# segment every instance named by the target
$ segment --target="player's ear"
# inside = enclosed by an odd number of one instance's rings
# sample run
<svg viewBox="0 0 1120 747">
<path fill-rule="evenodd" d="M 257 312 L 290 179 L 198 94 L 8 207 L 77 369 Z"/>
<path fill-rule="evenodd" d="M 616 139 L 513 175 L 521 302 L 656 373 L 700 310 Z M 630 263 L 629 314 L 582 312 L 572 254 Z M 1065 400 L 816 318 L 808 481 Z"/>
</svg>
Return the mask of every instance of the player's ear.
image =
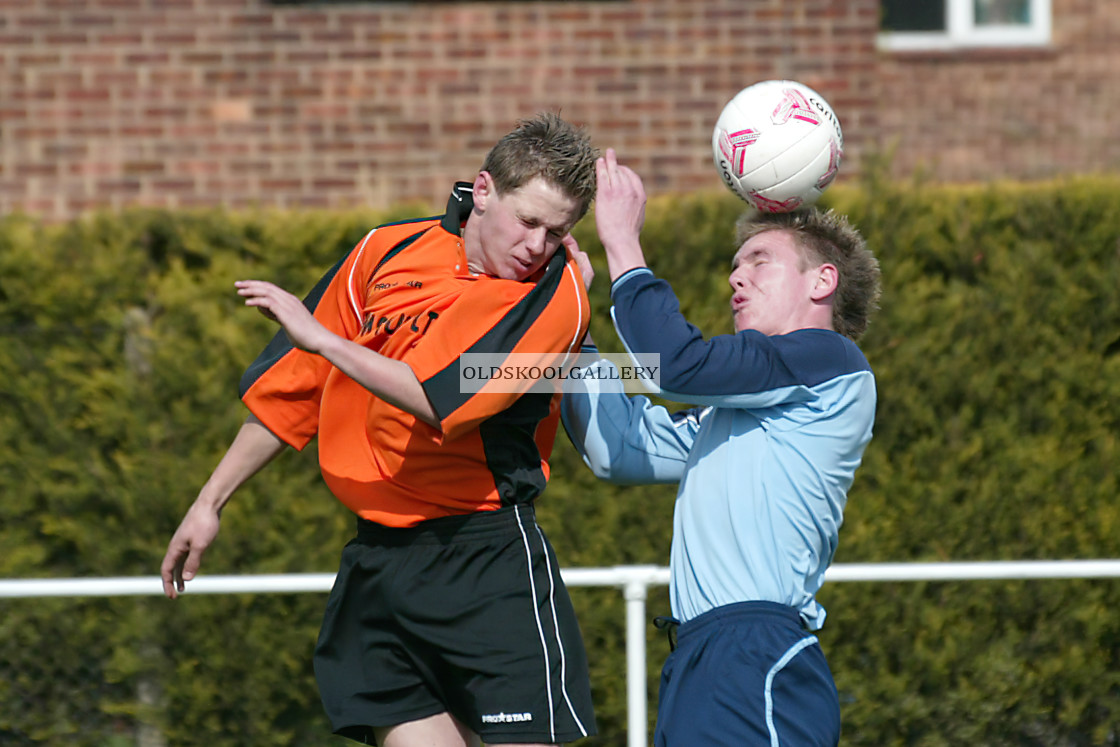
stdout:
<svg viewBox="0 0 1120 747">
<path fill-rule="evenodd" d="M 834 293 L 838 287 L 839 275 L 837 268 L 834 265 L 826 263 L 821 265 L 815 269 L 816 281 L 811 292 L 811 297 L 813 301 L 822 301 L 826 299 Z"/>
<path fill-rule="evenodd" d="M 493 177 L 488 171 L 481 171 L 477 176 L 472 186 L 472 193 L 475 208 L 482 211 L 486 210 L 486 201 L 496 193 Z"/>
</svg>

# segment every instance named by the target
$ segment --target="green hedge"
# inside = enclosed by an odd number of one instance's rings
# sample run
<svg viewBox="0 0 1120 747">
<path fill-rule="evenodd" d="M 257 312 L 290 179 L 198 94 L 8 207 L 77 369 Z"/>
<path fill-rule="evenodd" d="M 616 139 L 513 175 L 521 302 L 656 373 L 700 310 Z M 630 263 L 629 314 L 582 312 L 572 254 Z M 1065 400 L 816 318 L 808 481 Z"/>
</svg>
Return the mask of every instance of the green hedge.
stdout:
<svg viewBox="0 0 1120 747">
<path fill-rule="evenodd" d="M 881 182 L 872 175 L 862 185 L 831 189 L 828 203 L 851 216 L 882 260 L 885 285 L 883 307 L 862 343 L 880 384 L 876 434 L 852 489 L 837 562 L 1120 557 L 1120 292 L 1120 181 L 1100 178 L 959 188 Z M 231 285 L 235 279 L 261 276 L 302 292 L 375 223 L 425 212 L 406 208 L 390 213 L 262 213 L 130 211 L 51 226 L 17 215 L 0 222 L 0 577 L 154 575 L 172 531 L 245 416 L 236 394 L 238 376 L 275 330 L 270 323 L 242 306 Z M 841 690 L 845 745 L 1116 745 L 1120 739 L 1120 579 L 1071 581 L 832 583 L 819 595 L 830 616 L 820 636 Z M 323 595 L 188 596 L 182 599 L 10 600 L 0 602 L 0 743 L 126 744 L 155 733 L 169 745 L 322 744 L 328 741 L 310 665 Z M 284 454 L 238 495 L 223 516 L 223 531 L 204 562 L 204 573 L 332 572 L 351 529 L 351 517 L 320 483 L 313 446 Z M 674 490 L 667 486 L 618 488 L 597 483 L 561 435 L 539 516 L 566 567 L 667 563 Z M 730 332 L 727 279 L 738 201 L 723 192 L 653 200 L 643 238 L 650 264 L 677 287 L 687 316 L 710 334 Z M 590 656 L 601 736 L 586 744 L 623 746 L 626 725 L 624 607 L 617 589 L 572 589 Z M 607 316 L 607 275 L 589 218 L 576 235 L 596 260 L 593 333 L 603 349 L 618 350 Z M 649 629 L 650 696 L 667 646 Z M 649 616 L 668 611 L 664 588 L 651 590 Z"/>
</svg>

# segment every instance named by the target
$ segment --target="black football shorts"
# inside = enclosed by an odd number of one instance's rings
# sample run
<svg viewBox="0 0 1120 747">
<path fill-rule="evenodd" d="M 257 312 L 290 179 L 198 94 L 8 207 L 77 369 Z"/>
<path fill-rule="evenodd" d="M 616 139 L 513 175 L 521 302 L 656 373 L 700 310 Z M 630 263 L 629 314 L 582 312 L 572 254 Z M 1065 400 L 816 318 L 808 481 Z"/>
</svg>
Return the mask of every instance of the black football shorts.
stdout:
<svg viewBox="0 0 1120 747">
<path fill-rule="evenodd" d="M 343 550 L 340 568 L 329 598 L 313 661 L 321 696 L 335 733 L 372 745 L 374 728 L 391 726 L 447 711 L 490 744 L 534 742 L 566 743 L 595 733 L 586 656 L 579 628 L 552 549 L 538 525 L 531 506 L 515 506 L 493 511 L 429 520 L 410 528 L 391 528 L 359 519 L 358 534 Z"/>
</svg>

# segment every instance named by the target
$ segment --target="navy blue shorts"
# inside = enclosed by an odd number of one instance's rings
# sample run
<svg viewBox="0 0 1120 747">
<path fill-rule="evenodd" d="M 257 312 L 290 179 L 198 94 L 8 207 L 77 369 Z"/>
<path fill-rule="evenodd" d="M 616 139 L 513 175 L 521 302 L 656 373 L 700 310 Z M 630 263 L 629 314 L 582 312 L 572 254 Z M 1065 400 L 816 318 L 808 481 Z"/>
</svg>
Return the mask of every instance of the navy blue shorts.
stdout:
<svg viewBox="0 0 1120 747">
<path fill-rule="evenodd" d="M 655 747 L 673 747 L 820 746 L 833 747 L 839 743 L 840 719 L 838 696 L 833 678 L 816 637 L 803 629 L 797 610 L 770 602 L 745 602 L 719 607 L 679 626 L 676 648 L 668 658 L 661 673 Z"/>
</svg>

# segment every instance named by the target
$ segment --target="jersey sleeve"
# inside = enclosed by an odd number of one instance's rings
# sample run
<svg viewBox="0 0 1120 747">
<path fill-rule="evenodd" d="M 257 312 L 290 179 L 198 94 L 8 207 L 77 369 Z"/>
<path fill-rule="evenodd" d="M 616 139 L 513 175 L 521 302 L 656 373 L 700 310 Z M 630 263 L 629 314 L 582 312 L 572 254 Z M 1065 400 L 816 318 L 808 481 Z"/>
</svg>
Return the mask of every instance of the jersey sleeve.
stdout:
<svg viewBox="0 0 1120 747">
<path fill-rule="evenodd" d="M 274 434 L 293 447 L 301 450 L 318 433 L 319 407 L 324 387 L 332 366 L 324 357 L 294 348 L 282 328 L 243 375 L 240 382 L 241 398 L 248 408 Z M 361 307 L 356 300 L 361 298 L 365 266 L 374 258 L 372 238 L 376 231 L 371 231 L 358 245 L 327 272 L 304 299 L 304 304 L 327 329 L 347 339 L 354 339 L 361 329 Z"/>
<path fill-rule="evenodd" d="M 623 275 L 612 285 L 612 320 L 627 352 L 639 362 L 646 361 L 657 354 L 661 368 L 661 395 L 669 400 L 711 406 L 757 408 L 812 401 L 817 395 L 813 388 L 822 383 L 849 374 L 871 371 L 868 362 L 852 341 L 828 329 L 806 329 L 771 337 L 751 329 L 705 339 L 700 330 L 685 319 L 670 285 L 644 268 Z"/>
<path fill-rule="evenodd" d="M 542 367 L 557 365 L 578 348 L 588 326 L 589 304 L 581 276 L 575 262 L 567 260 L 566 252 L 558 251 L 536 283 L 526 283 L 483 277 L 460 296 L 447 312 L 451 324 L 442 324 L 424 337 L 410 353 L 407 359 L 439 417 L 443 439 L 454 439 L 496 414 L 505 410 L 520 396 L 539 383 L 527 378 L 492 381 L 474 392 L 463 385 L 461 356 L 466 353 L 487 355 L 489 360 L 497 362 L 513 358 L 521 365 L 530 364 Z"/>
<path fill-rule="evenodd" d="M 676 483 L 683 477 L 685 465 L 699 428 L 703 409 L 696 408 L 671 414 L 665 407 L 653 405 L 646 396 L 627 396 L 617 376 L 583 376 L 567 385 L 561 405 L 562 422 L 570 439 L 596 477 L 618 484 Z M 590 365 L 615 367 L 610 361 L 600 360 Z"/>
</svg>

